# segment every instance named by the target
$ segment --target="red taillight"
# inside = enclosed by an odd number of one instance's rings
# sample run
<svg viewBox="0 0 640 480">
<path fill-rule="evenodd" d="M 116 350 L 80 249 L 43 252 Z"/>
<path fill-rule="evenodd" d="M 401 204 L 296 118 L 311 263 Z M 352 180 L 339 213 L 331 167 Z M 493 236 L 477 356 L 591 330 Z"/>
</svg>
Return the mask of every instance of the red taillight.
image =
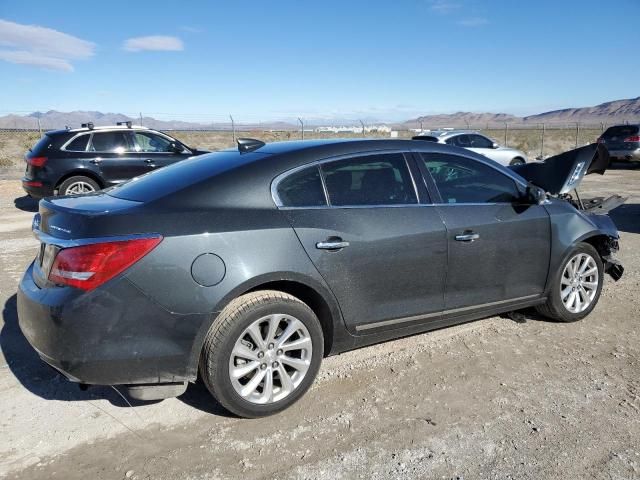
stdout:
<svg viewBox="0 0 640 480">
<path fill-rule="evenodd" d="M 24 181 L 22 182 L 24 186 L 35 187 L 42 187 L 42 185 L 43 185 L 41 181 Z"/>
<path fill-rule="evenodd" d="M 47 157 L 41 156 L 39 157 L 31 157 L 26 159 L 27 163 L 32 166 L 37 167 L 43 167 L 47 161 Z"/>
<path fill-rule="evenodd" d="M 640 136 L 636 136 L 638 135 L 634 136 L 625 137 L 624 142 L 640 142 Z"/>
<path fill-rule="evenodd" d="M 162 241 L 160 237 L 92 244 L 62 249 L 56 256 L 49 275 L 49 280 L 58 284 L 68 285 L 84 290 L 92 290 L 125 270 L 146 255 Z"/>
</svg>

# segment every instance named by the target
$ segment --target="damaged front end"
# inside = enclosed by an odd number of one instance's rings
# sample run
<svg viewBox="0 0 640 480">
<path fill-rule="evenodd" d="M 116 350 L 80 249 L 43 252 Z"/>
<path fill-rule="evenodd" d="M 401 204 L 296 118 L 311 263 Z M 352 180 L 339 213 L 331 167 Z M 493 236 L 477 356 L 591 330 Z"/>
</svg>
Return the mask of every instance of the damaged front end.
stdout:
<svg viewBox="0 0 640 480">
<path fill-rule="evenodd" d="M 597 232 L 590 241 L 598 251 L 604 264 L 605 271 L 616 281 L 622 277 L 624 269 L 619 260 L 614 255 L 619 249 L 618 241 L 619 237 L 618 230 L 608 214 L 612 210 L 623 204 L 627 199 L 617 194 L 606 197 L 581 198 L 577 189 L 584 176 L 593 173 L 604 174 L 610 163 L 610 158 L 607 150 L 602 144 L 591 144 L 549 158 L 542 162 L 535 162 L 509 167 L 532 184 L 543 189 L 551 197 L 566 201 L 583 214 L 594 227 Z"/>
</svg>

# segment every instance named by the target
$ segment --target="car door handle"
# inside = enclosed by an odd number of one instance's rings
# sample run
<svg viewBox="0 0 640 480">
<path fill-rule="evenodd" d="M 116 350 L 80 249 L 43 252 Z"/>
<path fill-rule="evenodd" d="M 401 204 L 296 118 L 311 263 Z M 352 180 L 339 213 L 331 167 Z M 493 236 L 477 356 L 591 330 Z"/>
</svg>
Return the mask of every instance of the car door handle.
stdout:
<svg viewBox="0 0 640 480">
<path fill-rule="evenodd" d="M 148 164 L 152 164 L 153 163 L 153 159 L 145 159 L 144 162 Z"/>
<path fill-rule="evenodd" d="M 97 165 L 101 163 L 102 161 L 101 159 L 97 158 L 93 159 L 90 162 Z"/>
<path fill-rule="evenodd" d="M 327 240 L 323 242 L 316 243 L 316 249 L 333 250 L 339 250 L 349 246 L 349 242 L 344 241 L 340 240 Z"/>
<path fill-rule="evenodd" d="M 470 232 L 466 232 L 460 235 L 456 235 L 455 238 L 456 241 L 467 242 L 472 242 L 480 238 L 480 235 L 476 233 Z"/>
</svg>

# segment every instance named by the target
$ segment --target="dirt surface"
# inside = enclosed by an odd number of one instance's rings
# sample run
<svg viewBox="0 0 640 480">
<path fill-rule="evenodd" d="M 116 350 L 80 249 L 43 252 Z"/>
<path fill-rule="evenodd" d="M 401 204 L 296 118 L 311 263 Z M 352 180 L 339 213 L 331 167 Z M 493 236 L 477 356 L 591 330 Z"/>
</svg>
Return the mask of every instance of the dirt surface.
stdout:
<svg viewBox="0 0 640 480">
<path fill-rule="evenodd" d="M 528 312 L 523 322 L 497 317 L 387 343 L 326 359 L 314 387 L 300 402 L 282 414 L 254 421 L 230 417 L 210 398 L 201 384 L 192 385 L 181 398 L 130 407 L 116 391 L 108 388 L 78 389 L 45 366 L 27 344 L 17 325 L 15 292 L 22 272 L 34 256 L 37 245 L 29 230 L 35 204 L 22 196 L 17 180 L 0 180 L 0 301 L 4 304 L 0 335 L 0 412 L 0 477 L 27 479 L 146 479 L 307 478 L 311 479 L 372 478 L 531 478 L 640 478 L 640 169 L 617 168 L 584 181 L 583 194 L 625 193 L 630 199 L 612 214 L 622 233 L 620 257 L 627 271 L 618 284 L 607 277 L 600 304 L 588 318 L 575 324 L 551 323 Z"/>
</svg>

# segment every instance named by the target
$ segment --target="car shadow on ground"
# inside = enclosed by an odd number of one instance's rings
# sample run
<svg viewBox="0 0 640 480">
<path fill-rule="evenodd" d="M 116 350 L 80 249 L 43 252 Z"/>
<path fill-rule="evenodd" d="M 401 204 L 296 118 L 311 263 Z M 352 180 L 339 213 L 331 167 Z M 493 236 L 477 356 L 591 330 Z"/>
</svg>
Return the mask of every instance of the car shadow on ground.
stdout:
<svg viewBox="0 0 640 480">
<path fill-rule="evenodd" d="M 640 204 L 634 203 L 627 204 L 623 204 L 608 213 L 616 225 L 619 231 L 631 233 L 640 233 Z"/>
<path fill-rule="evenodd" d="M 81 389 L 79 385 L 69 381 L 62 375 L 42 361 L 36 352 L 27 341 L 19 327 L 17 313 L 17 295 L 13 294 L 5 303 L 2 314 L 4 324 L 0 333 L 0 348 L 10 370 L 20 383 L 30 392 L 46 400 L 70 401 L 87 401 L 105 399 L 115 406 L 126 408 L 147 405 L 158 402 L 138 401 L 126 396 L 122 388 L 116 390 L 107 386 L 92 386 L 85 390 Z M 213 399 L 202 382 L 198 381 L 194 384 L 190 384 L 187 390 L 179 399 L 185 403 L 206 413 L 222 416 L 232 416 L 224 408 Z"/>
<path fill-rule="evenodd" d="M 39 201 L 27 195 L 14 199 L 14 204 L 17 209 L 28 212 L 38 212 L 38 207 Z"/>
</svg>

